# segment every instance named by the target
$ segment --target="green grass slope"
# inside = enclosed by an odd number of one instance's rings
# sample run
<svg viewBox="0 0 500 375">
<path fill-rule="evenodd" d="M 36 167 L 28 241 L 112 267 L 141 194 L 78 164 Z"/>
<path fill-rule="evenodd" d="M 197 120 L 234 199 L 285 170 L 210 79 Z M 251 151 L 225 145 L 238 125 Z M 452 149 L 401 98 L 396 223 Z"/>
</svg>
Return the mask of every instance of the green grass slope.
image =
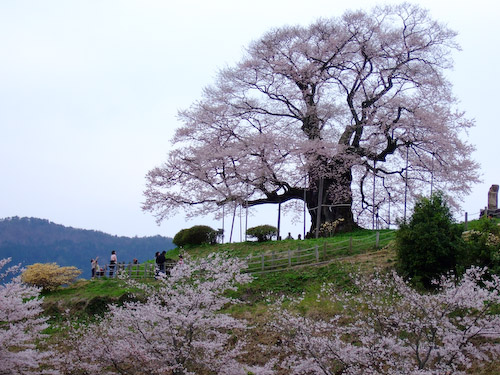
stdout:
<svg viewBox="0 0 500 375">
<path fill-rule="evenodd" d="M 203 257 L 213 252 L 224 252 L 237 257 L 258 256 L 264 254 L 285 252 L 289 250 L 304 249 L 317 247 L 333 249 L 320 264 L 281 268 L 273 272 L 253 272 L 254 279 L 251 283 L 243 286 L 231 294 L 246 303 L 228 307 L 226 311 L 238 318 L 246 319 L 253 327 L 253 341 L 249 345 L 269 344 L 276 340 L 265 329 L 266 323 L 271 317 L 270 305 L 273 300 L 286 296 L 282 300 L 286 305 L 288 297 L 303 296 L 302 302 L 294 308 L 309 316 L 327 318 L 335 314 L 337 307 L 317 298 L 323 283 L 333 284 L 340 290 L 351 290 L 352 286 L 349 275 L 352 272 L 372 273 L 375 269 L 384 270 L 394 268 L 396 253 L 393 245 L 394 231 L 384 230 L 380 232 L 376 246 L 376 231 L 360 230 L 352 233 L 342 234 L 329 238 L 275 241 L 262 243 L 254 242 L 208 245 L 171 250 L 167 255 L 174 260 L 181 253 L 192 258 Z M 57 323 L 61 315 L 68 311 L 75 319 L 86 320 L 103 313 L 109 303 L 119 304 L 130 299 L 133 292 L 121 280 L 104 278 L 98 280 L 80 281 L 70 286 L 43 294 L 46 313 L 51 316 L 51 321 Z M 500 373 L 500 361 L 495 361 L 483 367 L 474 367 L 469 370 L 469 374 L 483 375 Z M 56 328 L 47 332 L 54 334 L 54 340 L 59 333 Z M 143 282 L 155 282 L 150 279 Z"/>
</svg>

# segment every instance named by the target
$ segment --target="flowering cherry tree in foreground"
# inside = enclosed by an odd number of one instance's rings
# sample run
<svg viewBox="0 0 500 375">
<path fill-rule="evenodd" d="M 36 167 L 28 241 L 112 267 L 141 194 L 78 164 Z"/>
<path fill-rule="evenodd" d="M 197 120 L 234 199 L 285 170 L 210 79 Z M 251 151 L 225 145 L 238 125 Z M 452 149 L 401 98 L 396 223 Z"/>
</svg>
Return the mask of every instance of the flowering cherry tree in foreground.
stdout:
<svg viewBox="0 0 500 375">
<path fill-rule="evenodd" d="M 329 321 L 305 317 L 278 307 L 276 317 L 269 325 L 279 339 L 279 345 L 251 346 L 252 350 L 263 350 L 261 359 L 253 353 L 251 357 L 260 361 L 267 357 L 268 363 L 263 366 L 246 365 L 248 323 L 220 311 L 235 301 L 224 293 L 251 278 L 241 272 L 245 265 L 239 260 L 213 254 L 207 259 L 189 260 L 173 269 L 170 276 L 153 285 L 130 284 L 144 292 L 144 301 L 126 303 L 122 306 L 112 306 L 102 319 L 83 327 L 69 328 L 67 338 L 58 344 L 63 357 L 59 369 L 64 374 L 90 374 L 171 375 L 198 374 L 271 375 L 276 374 L 335 375 L 463 375 L 472 364 L 480 364 L 500 355 L 500 316 L 492 313 L 491 306 L 500 304 L 500 277 L 485 274 L 485 269 L 471 268 L 458 283 L 453 277 L 441 277 L 434 293 L 420 294 L 395 273 L 371 278 L 356 277 L 354 281 L 358 289 L 356 293 L 341 293 L 326 284 L 318 298 L 330 299 L 339 309 L 339 314 Z"/>
<path fill-rule="evenodd" d="M 38 297 L 41 289 L 21 283 L 20 276 L 15 276 L 20 270 L 19 266 L 6 267 L 10 261 L 10 257 L 6 259 L 0 259 L 0 371 L 0 375 L 35 374 L 45 373 L 56 374 L 56 371 L 44 370 L 39 369 L 42 363 L 48 362 L 48 358 L 55 354 L 50 351 L 41 351 L 37 349 L 35 343 L 43 337 L 41 332 L 47 327 L 46 318 L 42 317 L 42 299 Z M 3 282 L 9 278 L 12 278 L 7 282 Z"/>
<path fill-rule="evenodd" d="M 329 321 L 320 321 L 281 311 L 275 325 L 288 338 L 287 345 L 289 356 L 281 365 L 293 374 L 311 374 L 423 375 L 464 374 L 474 361 L 483 362 L 500 355 L 500 315 L 489 314 L 492 304 L 500 304 L 500 280 L 498 276 L 484 277 L 485 271 L 477 268 L 467 270 L 461 282 L 456 283 L 453 278 L 441 278 L 438 292 L 431 294 L 421 294 L 414 290 L 395 273 L 390 276 L 355 281 L 361 293 L 353 295 L 331 295 L 332 300 L 343 305 L 344 313 Z"/>
<path fill-rule="evenodd" d="M 238 332 L 246 329 L 247 324 L 219 311 L 227 304 L 235 302 L 231 298 L 224 296 L 224 292 L 235 288 L 237 284 L 248 282 L 251 276 L 240 273 L 245 263 L 236 259 L 229 259 L 219 255 L 213 255 L 208 258 L 196 261 L 187 260 L 183 265 L 178 265 L 172 269 L 169 278 L 161 278 L 158 285 L 149 286 L 137 283 L 131 285 L 145 291 L 146 300 L 142 302 L 129 302 L 120 307 L 111 306 L 109 311 L 101 321 L 75 331 L 63 345 L 70 348 L 65 371 L 69 374 L 82 371 L 87 374 L 132 374 L 136 375 L 167 374 L 195 374 L 199 373 L 220 374 L 247 374 L 242 365 L 237 362 L 236 357 L 242 354 L 243 341 Z M 254 373 L 265 374 L 255 367 Z"/>
<path fill-rule="evenodd" d="M 433 19 L 421 7 L 406 4 L 374 8 L 371 12 L 351 11 L 338 18 L 320 20 L 307 27 L 285 27 L 272 30 L 250 45 L 241 62 L 220 72 L 215 83 L 205 90 L 202 98 L 180 114 L 182 124 L 173 138 L 173 147 L 166 162 L 148 173 L 144 209 L 154 213 L 159 221 L 174 214 L 182 208 L 192 215 L 220 212 L 221 205 L 253 206 L 303 200 L 307 205 L 314 229 L 318 218 L 321 223 L 344 219 L 338 230 L 352 228 L 356 220 L 379 213 L 382 219 L 387 218 L 383 211 L 403 205 L 408 190 L 408 199 L 428 192 L 431 184 L 451 196 L 456 205 L 470 190 L 471 184 L 478 181 L 477 165 L 469 158 L 474 148 L 463 140 L 464 132 L 473 125 L 459 109 L 444 72 L 452 66 L 451 52 L 459 47 L 455 41 L 456 33 Z M 322 205 L 318 216 L 318 200 Z"/>
</svg>

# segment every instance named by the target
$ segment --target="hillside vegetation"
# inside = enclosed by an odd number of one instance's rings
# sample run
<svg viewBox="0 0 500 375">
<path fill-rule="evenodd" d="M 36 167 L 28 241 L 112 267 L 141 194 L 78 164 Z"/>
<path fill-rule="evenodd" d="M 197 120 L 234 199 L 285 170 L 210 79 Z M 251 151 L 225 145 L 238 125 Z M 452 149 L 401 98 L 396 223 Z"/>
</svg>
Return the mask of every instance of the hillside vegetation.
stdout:
<svg viewBox="0 0 500 375">
<path fill-rule="evenodd" d="M 176 249 L 168 253 L 170 258 L 176 258 L 180 252 L 187 258 L 196 259 L 207 255 L 212 252 L 225 252 L 237 257 L 244 258 L 250 255 L 257 255 L 299 248 L 311 248 L 315 246 L 336 245 L 340 248 L 343 242 L 357 240 L 361 245 L 354 247 L 348 255 L 343 251 L 318 265 L 307 265 L 284 269 L 274 272 L 254 273 L 252 282 L 241 287 L 227 295 L 238 298 L 245 303 L 229 306 L 221 311 L 239 319 L 245 319 L 252 328 L 251 340 L 247 343 L 250 349 L 249 361 L 258 362 L 266 361 L 258 349 L 262 345 L 276 345 L 281 339 L 276 332 L 269 331 L 267 325 L 272 316 L 273 303 L 279 301 L 288 309 L 309 318 L 327 320 L 340 311 L 339 307 L 329 299 L 318 298 L 325 284 L 339 292 L 351 292 L 357 290 L 351 276 L 352 273 L 370 275 L 377 269 L 383 272 L 393 268 L 395 264 L 396 254 L 392 240 L 395 231 L 383 231 L 380 237 L 379 248 L 375 247 L 373 240 L 375 233 L 366 229 L 349 234 L 345 234 L 325 239 L 293 240 L 262 243 L 252 242 L 198 246 L 188 248 Z M 75 319 L 82 321 L 94 320 L 95 314 L 100 315 L 106 311 L 109 303 L 121 305 L 125 301 L 144 298 L 141 290 L 132 290 L 121 280 L 104 278 L 91 281 L 80 281 L 68 287 L 44 293 L 44 305 L 46 312 L 50 314 L 53 323 L 58 322 L 61 316 L 68 313 Z M 473 366 L 467 374 L 485 375 L 497 373 L 500 369 L 500 361 L 494 361 L 482 367 Z M 56 339 L 61 333 L 54 324 L 49 331 Z M 147 284 L 154 286 L 157 281 L 145 280 Z M 293 303 L 299 297 L 300 303 Z"/>
<path fill-rule="evenodd" d="M 380 236 L 379 247 L 375 247 L 376 231 L 366 230 L 359 230 L 352 233 L 342 234 L 327 238 L 260 242 L 249 242 L 194 246 L 186 248 L 175 248 L 167 253 L 168 258 L 177 260 L 179 253 L 188 258 L 200 258 L 214 252 L 223 252 L 235 257 L 245 258 L 252 255 L 276 253 L 293 249 L 303 249 L 337 245 L 340 250 L 320 265 L 303 265 L 299 267 L 286 268 L 275 272 L 253 273 L 254 281 L 238 290 L 234 295 L 251 304 L 245 307 L 257 310 L 262 303 L 261 293 L 290 294 L 298 295 L 304 293 L 314 295 L 324 282 L 333 282 L 342 285 L 346 283 L 349 272 L 360 269 L 370 273 L 376 268 L 383 269 L 394 265 L 396 253 L 390 243 L 395 233 L 391 230 L 382 230 Z M 68 309 L 81 316 L 105 310 L 103 302 L 116 303 L 127 300 L 130 292 L 120 280 L 104 278 L 95 280 L 82 280 L 77 283 L 53 292 L 44 292 L 46 308 L 56 315 Z M 353 243 L 351 252 L 345 249 L 351 238 Z"/>
<path fill-rule="evenodd" d="M 313 314 L 318 307 L 313 301 L 315 295 L 324 283 L 334 283 L 348 288 L 348 275 L 352 272 L 372 273 L 376 270 L 384 270 L 393 269 L 396 264 L 395 231 L 387 229 L 378 231 L 361 229 L 353 232 L 338 234 L 332 237 L 313 239 L 272 241 L 264 242 L 248 241 L 244 242 L 193 246 L 172 249 L 167 254 L 167 258 L 178 260 L 179 253 L 194 259 L 204 257 L 214 252 L 218 253 L 222 252 L 234 257 L 245 258 L 282 252 L 299 249 L 327 248 L 334 250 L 328 252 L 328 258 L 317 264 L 313 262 L 299 266 L 279 268 L 275 271 L 253 272 L 254 281 L 240 288 L 234 295 L 249 303 L 243 309 L 258 310 L 260 305 L 265 305 L 260 295 L 272 293 L 279 295 L 288 294 L 297 295 L 305 293 L 306 297 L 303 308 Z M 129 299 L 130 292 L 120 280 L 103 278 L 99 280 L 81 280 L 75 284 L 50 292 L 45 292 L 45 303 L 50 311 L 57 313 L 68 309 L 76 312 L 93 313 L 105 310 L 105 303 L 118 302 Z M 468 231 L 478 229 L 481 225 L 480 221 L 471 221 L 467 226 Z M 376 242 L 377 231 L 379 235 L 378 247 Z M 494 220 L 497 225 L 500 220 Z M 148 261 L 153 262 L 152 256 Z"/>
</svg>

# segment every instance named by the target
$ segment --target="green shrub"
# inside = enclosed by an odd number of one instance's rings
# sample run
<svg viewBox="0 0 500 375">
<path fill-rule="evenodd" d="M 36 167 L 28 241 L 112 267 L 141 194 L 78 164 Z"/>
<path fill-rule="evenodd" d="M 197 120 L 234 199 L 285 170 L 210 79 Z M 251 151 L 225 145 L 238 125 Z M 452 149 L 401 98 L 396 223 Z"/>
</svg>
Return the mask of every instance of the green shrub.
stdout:
<svg viewBox="0 0 500 375">
<path fill-rule="evenodd" d="M 116 301 L 112 298 L 105 296 L 96 296 L 89 300 L 86 306 L 84 312 L 90 316 L 94 316 L 98 315 L 101 316 L 109 310 L 109 305 Z"/>
<path fill-rule="evenodd" d="M 396 231 L 397 265 L 398 272 L 405 278 L 410 278 L 414 284 L 428 289 L 432 288 L 432 280 L 451 270 L 455 271 L 457 255 L 463 243 L 461 236 L 461 229 L 458 225 L 454 224 L 451 212 L 445 201 L 442 193 L 438 192 L 429 198 L 422 198 L 416 203 L 413 214 L 408 223 L 400 223 L 400 229 Z"/>
<path fill-rule="evenodd" d="M 188 244 L 196 245 L 207 244 L 214 244 L 216 237 L 217 233 L 215 230 L 208 226 L 201 225 L 197 225 L 190 228 L 187 234 L 187 240 Z"/>
<path fill-rule="evenodd" d="M 188 245 L 215 244 L 217 236 L 217 231 L 208 226 L 201 225 L 197 225 L 187 229 L 183 229 L 177 233 L 174 237 L 173 242 L 176 246 L 180 247 Z"/>
<path fill-rule="evenodd" d="M 189 230 L 190 229 L 181 229 L 174 237 L 173 239 L 173 243 L 178 247 L 182 247 L 186 245 L 187 244 L 186 240 L 187 241 L 186 237 Z"/>
<path fill-rule="evenodd" d="M 461 272 L 473 265 L 483 267 L 487 267 L 494 273 L 500 274 L 500 227 L 492 220 L 484 216 L 474 224 L 474 229 L 464 232 L 462 236 L 464 243 L 457 261 L 459 272 Z"/>
<path fill-rule="evenodd" d="M 257 238 L 258 242 L 271 241 L 272 237 L 277 235 L 277 228 L 273 226 L 269 225 L 261 225 L 255 227 L 249 228 L 247 229 L 246 234 L 251 237 Z"/>
</svg>

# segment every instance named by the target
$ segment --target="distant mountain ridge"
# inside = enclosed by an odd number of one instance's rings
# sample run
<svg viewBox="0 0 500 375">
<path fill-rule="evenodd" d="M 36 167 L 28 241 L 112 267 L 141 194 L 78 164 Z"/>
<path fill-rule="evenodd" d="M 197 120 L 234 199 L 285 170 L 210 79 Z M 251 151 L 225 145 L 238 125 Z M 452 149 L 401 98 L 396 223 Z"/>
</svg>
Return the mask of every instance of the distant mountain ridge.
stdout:
<svg viewBox="0 0 500 375">
<path fill-rule="evenodd" d="M 108 262 L 112 250 L 116 250 L 119 262 L 130 262 L 135 258 L 142 262 L 153 258 L 156 251 L 169 250 L 175 248 L 171 238 L 162 236 L 140 237 L 132 237 L 116 236 L 93 230 L 78 229 L 54 223 L 46 219 L 10 217 L 11 218 L 0 219 L 0 258 L 12 257 L 12 264 L 20 263 L 25 266 L 35 263 L 55 262 L 61 266 L 75 266 L 82 270 L 82 277 L 90 278 L 90 259 L 99 256 L 99 263 L 104 264 Z"/>
</svg>

